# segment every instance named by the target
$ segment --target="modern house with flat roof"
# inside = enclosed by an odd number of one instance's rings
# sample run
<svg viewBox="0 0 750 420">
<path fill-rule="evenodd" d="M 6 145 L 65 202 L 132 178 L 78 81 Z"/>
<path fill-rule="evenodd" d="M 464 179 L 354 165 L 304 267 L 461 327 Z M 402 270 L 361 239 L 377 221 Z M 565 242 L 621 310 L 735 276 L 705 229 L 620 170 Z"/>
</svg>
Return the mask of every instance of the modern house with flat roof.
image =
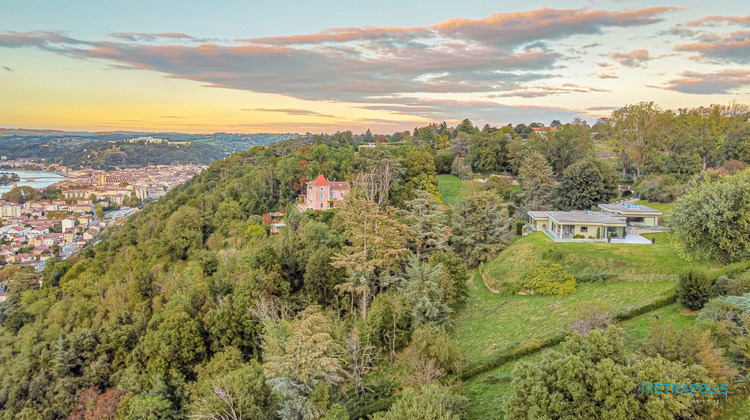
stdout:
<svg viewBox="0 0 750 420">
<path fill-rule="evenodd" d="M 573 240 L 575 235 L 582 235 L 584 239 L 596 239 L 605 240 L 609 237 L 614 238 L 626 238 L 626 221 L 604 212 L 582 211 L 528 211 L 531 227 L 537 231 L 543 231 L 555 241 Z"/>
<path fill-rule="evenodd" d="M 604 211 L 616 217 L 623 218 L 629 227 L 642 228 L 649 228 L 658 226 L 659 218 L 662 214 L 662 212 L 647 206 L 634 204 L 635 203 L 627 201 L 613 204 L 600 204 L 599 207 Z"/>
</svg>

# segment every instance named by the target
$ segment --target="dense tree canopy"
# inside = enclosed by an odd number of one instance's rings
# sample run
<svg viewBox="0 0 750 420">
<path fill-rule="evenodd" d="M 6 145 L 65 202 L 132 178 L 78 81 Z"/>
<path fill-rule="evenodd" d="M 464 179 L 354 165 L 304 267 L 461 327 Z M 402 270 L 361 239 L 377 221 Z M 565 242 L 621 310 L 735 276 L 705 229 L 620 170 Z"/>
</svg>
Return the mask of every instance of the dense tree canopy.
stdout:
<svg viewBox="0 0 750 420">
<path fill-rule="evenodd" d="M 676 202 L 671 218 L 673 236 L 677 241 L 684 253 L 689 256 L 715 258 L 723 262 L 735 261 L 748 255 L 750 251 L 750 171 L 745 171 L 739 174 L 714 180 L 696 181 Z"/>
<path fill-rule="evenodd" d="M 561 207 L 574 210 L 588 209 L 600 203 L 607 203 L 618 195 L 618 177 L 615 171 L 604 163 L 596 160 L 587 159 L 578 162 L 565 169 L 561 182 Z"/>
</svg>

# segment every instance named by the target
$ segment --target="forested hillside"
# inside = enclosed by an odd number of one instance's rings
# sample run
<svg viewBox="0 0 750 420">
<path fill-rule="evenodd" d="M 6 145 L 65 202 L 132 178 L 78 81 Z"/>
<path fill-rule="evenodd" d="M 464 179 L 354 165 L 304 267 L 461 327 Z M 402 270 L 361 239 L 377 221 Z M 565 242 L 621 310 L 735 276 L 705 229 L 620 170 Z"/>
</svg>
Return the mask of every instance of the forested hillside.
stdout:
<svg viewBox="0 0 750 420">
<path fill-rule="evenodd" d="M 96 245 L 69 261 L 50 260 L 39 278 L 27 268 L 3 267 L 0 277 L 10 296 L 0 307 L 0 419 L 184 418 L 281 419 L 430 419 L 483 418 L 471 406 L 485 397 L 462 384 L 477 378 L 506 387 L 503 399 L 490 413 L 515 418 L 601 417 L 610 412 L 617 418 L 699 418 L 718 411 L 720 395 L 697 399 L 637 393 L 639 383 L 732 383 L 732 397 L 746 395 L 741 378 L 749 365 L 745 324 L 750 288 L 748 265 L 750 213 L 748 173 L 715 152 L 703 172 L 698 149 L 692 151 L 684 174 L 656 172 L 672 166 L 639 166 L 636 144 L 624 149 L 625 174 L 596 156 L 596 144 L 614 145 L 625 130 L 599 140 L 582 121 L 523 137 L 511 127 L 477 129 L 468 120 L 454 128 L 437 124 L 387 136 L 337 134 L 296 138 L 230 155 L 146 207 Z M 662 236 L 654 252 L 607 248 L 607 242 L 586 248 L 558 247 L 541 234 L 522 238 L 524 210 L 539 208 L 581 208 L 621 197 L 616 185 L 633 177 L 673 177 L 683 191 L 674 206 L 675 247 Z M 643 346 L 613 325 L 678 301 L 693 311 L 705 306 L 700 323 L 677 331 L 655 319 Z M 305 184 L 318 176 L 351 182 L 352 190 L 334 211 L 300 213 L 294 205 Z M 485 373 L 555 345 L 556 349 L 540 359 L 520 361 L 512 377 L 497 377 Z M 592 269 L 619 270 L 626 274 L 653 273 L 669 276 L 654 282 L 599 276 Z M 493 292 L 491 275 L 511 271 L 519 287 L 505 294 Z M 275 235 L 261 215 L 284 210 L 284 226 Z M 436 174 L 452 173 L 463 178 L 446 189 L 443 204 Z M 713 226 L 710 232 L 689 229 L 695 211 Z M 700 263 L 681 264 L 684 256 L 710 261 L 707 272 L 686 272 Z M 674 159 L 655 136 L 652 158 Z M 377 146 L 355 148 L 359 141 L 376 140 Z M 668 266 L 655 261 L 657 255 L 669 258 Z M 474 181 L 474 172 L 481 172 L 483 182 Z"/>
<path fill-rule="evenodd" d="M 175 133 L 149 134 L 164 142 L 160 143 L 136 142 L 129 142 L 128 139 L 140 137 L 137 133 L 105 133 L 101 134 L 56 132 L 43 135 L 37 133 L 21 131 L 20 133 L 6 133 L 0 137 L 0 154 L 8 159 L 28 158 L 44 160 L 49 163 L 56 163 L 72 168 L 91 167 L 97 169 L 113 170 L 118 168 L 141 167 L 151 165 L 160 165 L 193 163 L 206 164 L 225 157 L 236 151 L 246 150 L 256 145 L 263 145 L 297 136 L 286 134 L 257 134 L 245 135 L 218 133 L 207 135 L 198 135 Z M 144 132 L 141 136 L 150 135 Z"/>
<path fill-rule="evenodd" d="M 362 378 L 378 361 L 389 359 L 408 342 L 412 330 L 445 322 L 451 306 L 459 307 L 466 275 L 460 258 L 445 250 L 447 242 L 439 224 L 423 226 L 424 220 L 413 215 L 434 213 L 434 201 L 417 190 L 435 181 L 431 154 L 413 147 L 362 150 L 355 160 L 354 148 L 328 136 L 311 145 L 292 140 L 268 148 L 258 147 L 215 163 L 203 173 L 138 214 L 72 265 L 66 261 L 44 272 L 44 285 L 35 291 L 33 274 L 13 267 L 2 271 L 12 298 L 2 306 L 2 380 L 0 402 L 5 418 L 58 418 L 88 410 L 118 410 L 127 418 L 179 418 L 191 413 L 203 413 L 222 403 L 215 387 L 244 398 L 240 407 L 245 418 L 275 417 L 278 410 L 317 413 L 342 411 L 338 405 L 373 386 Z M 268 237 L 259 215 L 293 202 L 303 182 L 321 173 L 332 179 L 349 178 L 356 168 L 374 173 L 388 163 L 402 177 L 386 199 L 404 204 L 403 222 L 393 218 L 393 208 L 380 207 L 357 192 L 337 213 L 301 213 L 287 205 L 287 227 L 279 236 Z"/>
</svg>

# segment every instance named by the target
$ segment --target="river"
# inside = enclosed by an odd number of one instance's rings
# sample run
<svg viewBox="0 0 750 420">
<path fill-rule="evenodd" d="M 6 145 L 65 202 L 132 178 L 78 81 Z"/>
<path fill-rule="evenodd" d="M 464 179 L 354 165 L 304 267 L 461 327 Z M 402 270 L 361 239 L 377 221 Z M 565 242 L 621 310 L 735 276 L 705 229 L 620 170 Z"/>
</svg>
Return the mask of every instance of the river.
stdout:
<svg viewBox="0 0 750 420">
<path fill-rule="evenodd" d="M 37 189 L 41 189 L 60 181 L 65 178 L 62 176 L 54 173 L 8 169 L 0 169 L 0 172 L 15 173 L 20 177 L 20 181 L 16 182 L 18 186 L 30 186 Z M 0 194 L 10 191 L 13 187 L 13 183 L 0 186 Z"/>
</svg>

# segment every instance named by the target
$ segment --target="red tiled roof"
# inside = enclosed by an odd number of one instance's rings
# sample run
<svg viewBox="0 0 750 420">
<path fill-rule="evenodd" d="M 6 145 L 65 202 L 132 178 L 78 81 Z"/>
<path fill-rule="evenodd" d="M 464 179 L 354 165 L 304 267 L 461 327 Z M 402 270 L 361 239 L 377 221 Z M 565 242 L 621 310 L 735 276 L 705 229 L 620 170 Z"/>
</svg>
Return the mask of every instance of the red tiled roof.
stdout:
<svg viewBox="0 0 750 420">
<path fill-rule="evenodd" d="M 329 182 L 326 179 L 321 173 L 317 178 L 314 183 L 315 186 L 329 186 Z"/>
<path fill-rule="evenodd" d="M 337 190 L 349 190 L 349 185 L 347 181 L 342 181 L 338 182 L 334 181 L 335 182 L 331 182 L 332 189 Z"/>
</svg>

